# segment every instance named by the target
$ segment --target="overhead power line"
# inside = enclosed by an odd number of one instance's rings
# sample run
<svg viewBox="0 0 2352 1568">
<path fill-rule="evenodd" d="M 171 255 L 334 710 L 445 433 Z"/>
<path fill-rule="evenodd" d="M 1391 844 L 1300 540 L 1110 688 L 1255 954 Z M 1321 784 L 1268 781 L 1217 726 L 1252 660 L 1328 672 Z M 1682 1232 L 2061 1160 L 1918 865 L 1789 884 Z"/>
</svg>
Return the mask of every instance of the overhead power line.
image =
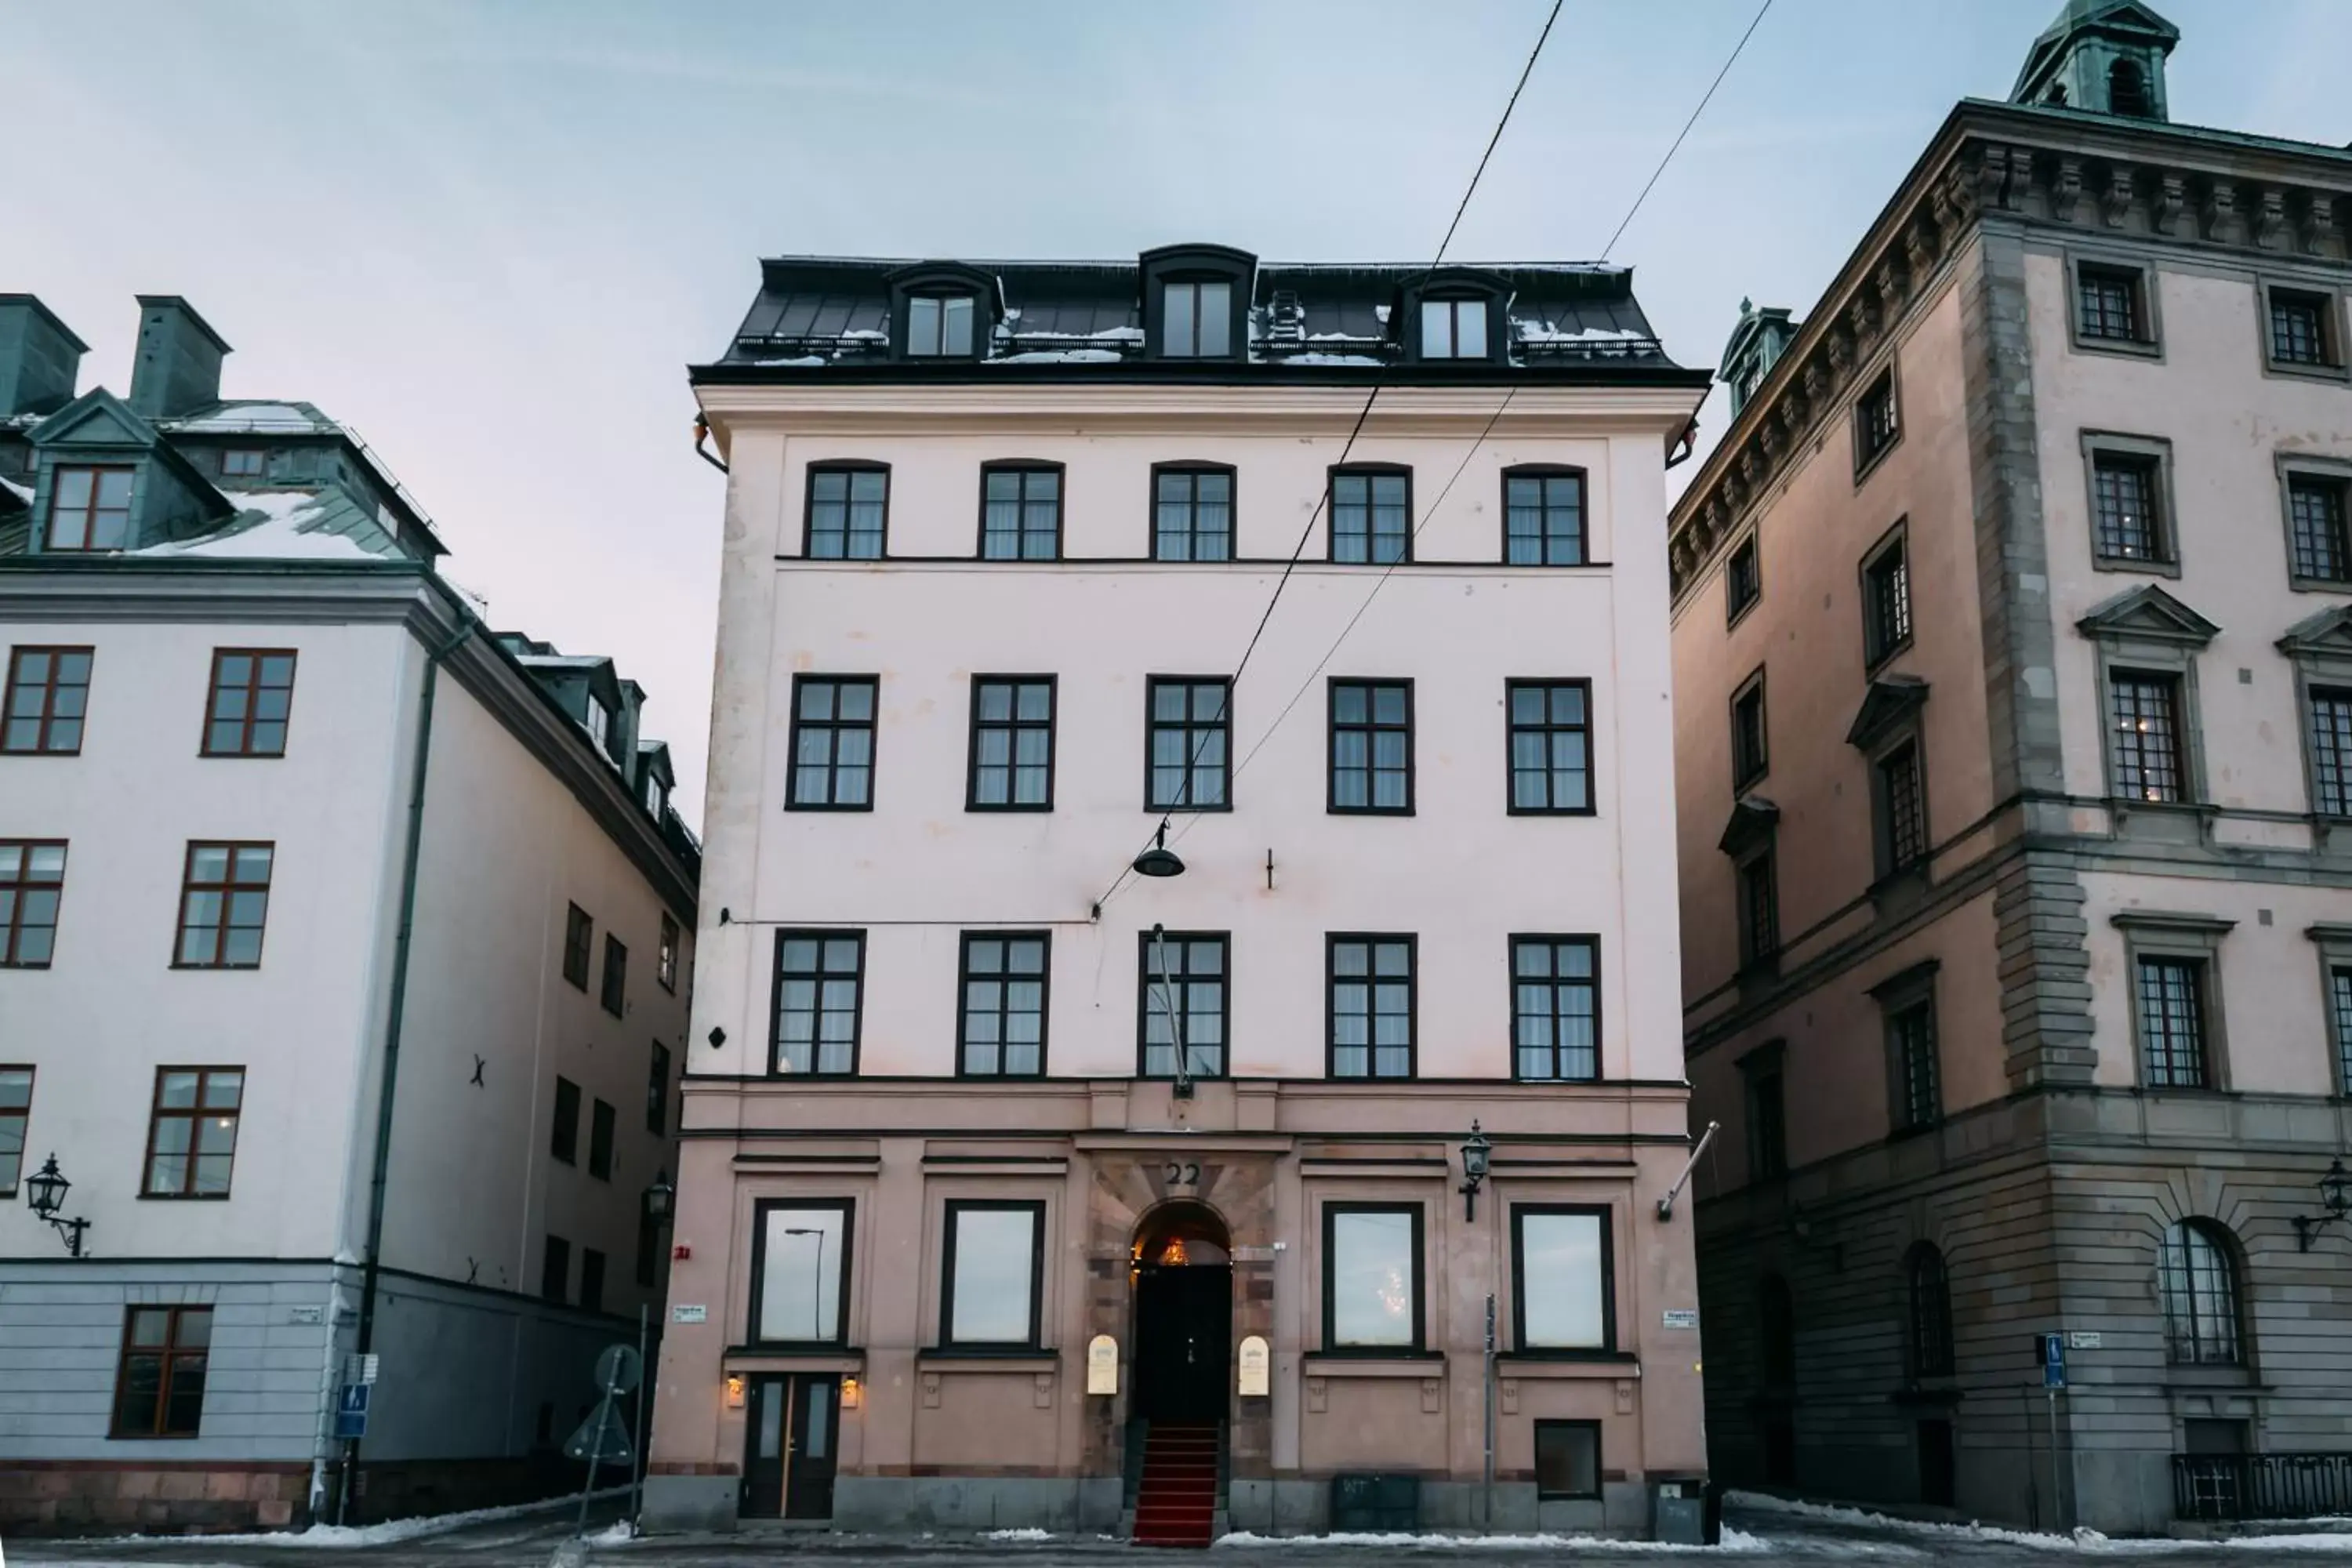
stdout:
<svg viewBox="0 0 2352 1568">
<path fill-rule="evenodd" d="M 1442 263 L 1561 11 L 1565 0 L 1555 0 L 1431 262 L 1419 281 L 1424 284 Z M 1328 486 L 1318 497 L 1228 682 L 1219 718 L 1230 711 L 1233 696 L 1327 506 Z M 1337 462 L 1345 464 L 1362 431 L 1383 384 L 1388 366 L 1382 363 L 1356 417 Z M 1131 857 L 1093 904 L 1097 910 L 1114 895 L 1132 872 Z M 1197 744 L 1183 772 L 1187 789 L 1201 752 Z M 1168 827 L 1172 815 L 1164 811 L 1153 837 Z M 1148 837 L 1139 853 L 1153 841 Z"/>
<path fill-rule="evenodd" d="M 1714 79 L 1601 252 L 1600 258 L 1605 261 L 1636 216 L 1734 65 L 1773 4 L 1773 0 L 1765 0 Z"/>
</svg>

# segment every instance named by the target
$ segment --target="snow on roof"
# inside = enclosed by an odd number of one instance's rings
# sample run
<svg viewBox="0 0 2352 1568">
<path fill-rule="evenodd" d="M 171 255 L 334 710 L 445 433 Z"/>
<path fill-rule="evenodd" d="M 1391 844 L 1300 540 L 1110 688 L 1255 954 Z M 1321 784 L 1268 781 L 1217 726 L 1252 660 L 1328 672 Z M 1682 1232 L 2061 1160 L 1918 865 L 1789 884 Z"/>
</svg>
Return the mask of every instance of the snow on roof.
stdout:
<svg viewBox="0 0 2352 1568">
<path fill-rule="evenodd" d="M 224 401 L 198 415 L 157 421 L 160 427 L 175 434 L 232 434 L 251 433 L 299 434 L 333 432 L 338 426 L 314 407 L 304 404 L 252 400 Z"/>
<path fill-rule="evenodd" d="M 1120 362 L 1127 357 L 1117 350 L 1098 349 L 1076 349 L 1072 350 L 1026 352 L 995 357 L 982 363 L 993 364 L 1045 363 L 1101 363 Z"/>
<path fill-rule="evenodd" d="M 4 477 L 0 477 L 0 489 L 16 496 L 28 507 L 32 502 L 34 498 L 31 490 Z"/>
<path fill-rule="evenodd" d="M 515 656 L 519 661 L 526 666 L 564 668 L 593 668 L 609 665 L 613 662 L 610 656 L 543 654 L 520 653 Z"/>
<path fill-rule="evenodd" d="M 381 549 L 346 531 L 355 523 L 373 528 L 373 521 L 335 490 L 238 491 L 233 498 L 242 509 L 227 524 L 207 535 L 125 552 L 128 558 L 158 559 L 180 558 L 256 559 L 373 562 L 398 556 L 388 535 L 376 533 Z"/>
<path fill-rule="evenodd" d="M 1564 330 L 1538 321 L 1519 319 L 1516 323 L 1517 340 L 1523 342 L 1549 343 L 1609 341 L 1650 342 L 1650 334 L 1628 328 L 1585 326 L 1573 331 Z"/>
</svg>

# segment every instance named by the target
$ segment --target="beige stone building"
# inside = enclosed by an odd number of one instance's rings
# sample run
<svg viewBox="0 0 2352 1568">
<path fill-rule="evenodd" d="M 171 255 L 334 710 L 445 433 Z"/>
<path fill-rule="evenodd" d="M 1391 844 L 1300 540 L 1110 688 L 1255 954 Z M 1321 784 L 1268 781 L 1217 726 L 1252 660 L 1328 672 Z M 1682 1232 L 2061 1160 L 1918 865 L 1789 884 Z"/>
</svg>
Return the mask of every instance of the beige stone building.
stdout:
<svg viewBox="0 0 2352 1568">
<path fill-rule="evenodd" d="M 888 1531 L 1039 1526 L 1204 1544 L 1218 1528 L 1547 1526 L 1647 1534 L 1656 1496 L 1704 1474 L 1690 1225 L 1656 1208 L 1689 1157 L 1676 997 L 1664 470 L 1706 377 L 1667 362 L 1617 268 L 1278 267 L 1220 247 L 1181 247 L 1112 264 L 772 260 L 736 342 L 693 377 L 729 476 L 705 906 L 671 1292 L 646 1502 L 654 1526 L 792 1519 Z M 1181 876 L 1129 869 L 1161 826 Z"/>
<path fill-rule="evenodd" d="M 1673 511 L 1674 630 L 1687 1046 L 1696 1112 L 1727 1127 L 1698 1205 L 1711 1453 L 1719 1479 L 1857 1498 L 1947 1504 L 1980 1517 L 2151 1530 L 2179 1515 L 2342 1510 L 2352 1447 L 2352 1230 L 2336 1222 L 2352 1048 L 2352 391 L 2346 343 L 2352 153 L 2170 121 L 2163 70 L 2179 33 L 2142 5 L 2075 0 L 2033 47 L 2010 101 L 1958 104 L 1808 318 L 1749 311 L 1724 363 L 1736 418 Z M 2063 1334 L 2068 1389 L 2045 1393 L 2042 1333 Z"/>
</svg>

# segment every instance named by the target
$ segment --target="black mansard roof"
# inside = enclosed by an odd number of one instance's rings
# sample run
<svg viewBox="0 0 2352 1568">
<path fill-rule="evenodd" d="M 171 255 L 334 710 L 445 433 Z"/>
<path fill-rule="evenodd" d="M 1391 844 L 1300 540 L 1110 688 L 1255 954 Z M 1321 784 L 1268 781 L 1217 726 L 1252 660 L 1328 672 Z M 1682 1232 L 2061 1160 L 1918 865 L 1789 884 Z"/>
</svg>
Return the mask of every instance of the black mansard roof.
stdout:
<svg viewBox="0 0 2352 1568">
<path fill-rule="evenodd" d="M 1542 382 L 1698 385 L 1706 375 L 1671 362 L 1633 294 L 1631 268 L 1602 264 L 1509 263 L 1461 266 L 1267 262 L 1219 246 L 1182 246 L 1156 250 L 1131 261 L 955 261 L 793 256 L 763 260 L 761 287 L 723 357 L 690 372 L 698 384 L 837 379 L 861 381 L 1205 381 L 1231 383 Z M 1231 353 L 1179 358 L 1157 353 L 1159 281 L 1227 279 L 1235 304 Z M 1482 299 L 1492 339 L 1487 354 L 1423 359 L 1409 325 L 1421 299 Z M 971 300 L 974 329 L 971 353 L 908 355 L 906 300 L 928 295 Z"/>
</svg>

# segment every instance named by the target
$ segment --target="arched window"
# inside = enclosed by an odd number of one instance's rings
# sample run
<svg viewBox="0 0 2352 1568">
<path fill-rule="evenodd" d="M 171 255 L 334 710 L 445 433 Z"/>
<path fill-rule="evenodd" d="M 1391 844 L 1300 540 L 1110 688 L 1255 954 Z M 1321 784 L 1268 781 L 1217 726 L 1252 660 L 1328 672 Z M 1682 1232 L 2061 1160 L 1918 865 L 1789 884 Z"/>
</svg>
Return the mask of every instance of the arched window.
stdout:
<svg viewBox="0 0 2352 1568">
<path fill-rule="evenodd" d="M 1942 1254 L 1933 1244 L 1921 1242 L 1911 1248 L 1906 1258 L 1908 1303 L 1908 1347 L 1910 1366 L 1915 1378 L 1950 1376 L 1955 1369 L 1948 1280 Z"/>
<path fill-rule="evenodd" d="M 1778 1274 L 1765 1275 L 1759 1289 L 1759 1328 L 1762 1382 L 1767 1387 L 1786 1389 L 1796 1382 L 1795 1325 L 1792 1296 L 1785 1280 Z"/>
<path fill-rule="evenodd" d="M 2166 1326 L 2168 1360 L 2175 1364 L 2240 1365 L 2245 1361 L 2240 1327 L 2239 1289 L 2233 1247 L 2225 1231 L 2209 1220 L 2189 1219 L 2177 1222 L 2164 1232 L 2159 1247 L 2158 1283 Z"/>
<path fill-rule="evenodd" d="M 2121 116 L 2147 118 L 2154 114 L 2144 71 L 2137 60 L 2121 58 L 2111 65 L 2108 77 L 2109 112 Z"/>
</svg>

